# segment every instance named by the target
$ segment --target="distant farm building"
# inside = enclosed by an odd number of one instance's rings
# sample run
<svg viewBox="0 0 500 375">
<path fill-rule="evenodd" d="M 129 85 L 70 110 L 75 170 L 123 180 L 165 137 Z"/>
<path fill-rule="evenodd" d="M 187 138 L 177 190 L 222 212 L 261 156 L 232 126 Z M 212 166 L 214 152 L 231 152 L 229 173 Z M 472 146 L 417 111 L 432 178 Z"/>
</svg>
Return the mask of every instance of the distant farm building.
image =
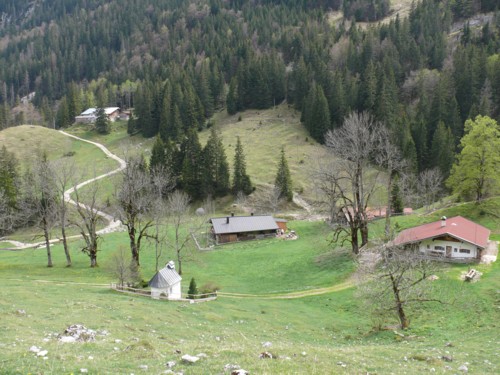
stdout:
<svg viewBox="0 0 500 375">
<path fill-rule="evenodd" d="M 232 216 L 210 219 L 212 226 L 212 232 L 215 238 L 216 243 L 219 244 L 256 239 L 270 238 L 275 237 L 282 226 L 286 229 L 286 221 L 281 221 L 277 222 L 272 216 L 257 215 L 247 216 Z"/>
<path fill-rule="evenodd" d="M 393 242 L 394 245 L 401 246 L 417 245 L 421 254 L 426 256 L 439 258 L 443 260 L 470 262 L 480 260 L 482 253 L 489 245 L 490 230 L 482 226 L 460 216 L 456 216 L 448 219 L 444 217 L 439 221 L 426 224 L 404 230 L 397 236 Z"/>
<path fill-rule="evenodd" d="M 97 117 L 97 112 L 98 108 L 89 108 L 83 112 L 79 115 L 75 117 L 75 123 L 92 123 L 96 121 Z M 119 118 L 120 114 L 120 107 L 106 107 L 104 109 L 105 113 L 110 121 L 114 122 Z"/>
<path fill-rule="evenodd" d="M 176 272 L 175 268 L 175 264 L 172 260 L 166 264 L 166 266 L 157 272 L 149 282 L 148 284 L 151 288 L 151 297 L 158 300 L 163 293 L 170 300 L 176 300 L 181 299 L 181 283 L 182 277 Z"/>
</svg>

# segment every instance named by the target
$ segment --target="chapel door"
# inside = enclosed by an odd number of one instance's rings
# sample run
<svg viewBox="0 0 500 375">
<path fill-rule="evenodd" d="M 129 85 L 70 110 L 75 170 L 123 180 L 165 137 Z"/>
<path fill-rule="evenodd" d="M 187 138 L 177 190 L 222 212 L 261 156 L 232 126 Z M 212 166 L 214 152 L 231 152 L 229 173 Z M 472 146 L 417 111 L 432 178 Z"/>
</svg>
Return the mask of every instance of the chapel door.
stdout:
<svg viewBox="0 0 500 375">
<path fill-rule="evenodd" d="M 450 258 L 452 253 L 452 246 L 446 246 L 446 257 Z"/>
</svg>

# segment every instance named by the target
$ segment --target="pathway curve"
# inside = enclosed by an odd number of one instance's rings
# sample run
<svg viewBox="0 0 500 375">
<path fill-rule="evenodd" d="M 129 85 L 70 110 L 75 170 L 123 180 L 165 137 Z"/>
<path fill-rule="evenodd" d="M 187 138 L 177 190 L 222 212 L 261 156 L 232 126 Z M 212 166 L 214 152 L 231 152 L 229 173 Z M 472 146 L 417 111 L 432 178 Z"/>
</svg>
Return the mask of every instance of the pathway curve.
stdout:
<svg viewBox="0 0 500 375">
<path fill-rule="evenodd" d="M 78 204 L 71 198 L 71 194 L 74 193 L 75 189 L 79 189 L 93 182 L 113 175 L 121 171 L 126 168 L 126 162 L 122 159 L 109 151 L 105 146 L 99 143 L 87 140 L 60 130 L 59 132 L 64 135 L 83 142 L 89 143 L 101 149 L 107 157 L 114 159 L 119 163 L 119 167 L 116 169 L 109 172 L 85 181 L 69 189 L 64 192 L 64 200 L 69 203 L 76 206 Z M 106 227 L 98 231 L 97 234 L 104 234 L 122 230 L 122 224 L 120 220 L 117 220 L 112 216 L 104 212 L 98 210 L 94 210 L 97 214 L 105 219 L 109 223 Z M 45 242 L 29 243 L 25 243 L 4 238 L 5 239 L 0 239 L 0 242 L 10 242 L 15 248 L 5 249 L 0 250 L 20 250 L 29 248 L 33 248 L 45 246 Z M 60 237 L 50 241 L 50 243 L 57 243 L 61 241 Z M 66 237 L 67 239 L 80 238 L 80 235 Z M 89 207 L 79 203 L 87 208 Z"/>
</svg>

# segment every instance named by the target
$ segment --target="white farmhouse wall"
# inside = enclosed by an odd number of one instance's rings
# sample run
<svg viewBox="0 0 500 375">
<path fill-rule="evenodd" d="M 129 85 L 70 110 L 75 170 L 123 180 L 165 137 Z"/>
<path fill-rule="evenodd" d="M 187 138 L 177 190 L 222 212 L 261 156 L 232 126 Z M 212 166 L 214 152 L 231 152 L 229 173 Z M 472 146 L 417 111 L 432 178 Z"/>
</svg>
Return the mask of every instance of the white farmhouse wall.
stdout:
<svg viewBox="0 0 500 375">
<path fill-rule="evenodd" d="M 446 246 L 452 246 L 451 258 L 476 258 L 478 249 L 475 245 L 465 242 L 459 242 L 436 240 L 429 239 L 421 242 L 419 246 L 420 253 L 426 254 L 432 251 L 436 252 L 436 246 L 441 247 L 445 250 L 441 254 L 444 256 L 446 255 Z M 463 250 L 470 250 L 470 253 L 460 252 L 461 248 Z"/>
</svg>

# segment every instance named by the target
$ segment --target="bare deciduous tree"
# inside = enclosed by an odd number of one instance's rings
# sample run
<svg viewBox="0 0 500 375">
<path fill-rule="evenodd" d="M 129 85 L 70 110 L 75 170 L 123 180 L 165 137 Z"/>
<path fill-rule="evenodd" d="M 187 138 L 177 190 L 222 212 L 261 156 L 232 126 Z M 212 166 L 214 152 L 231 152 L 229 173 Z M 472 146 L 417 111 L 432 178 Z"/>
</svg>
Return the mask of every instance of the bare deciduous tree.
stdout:
<svg viewBox="0 0 500 375">
<path fill-rule="evenodd" d="M 441 298 L 435 298 L 433 291 L 433 282 L 428 278 L 438 270 L 438 264 L 422 257 L 419 253 L 418 247 L 406 248 L 388 245 L 383 245 L 374 250 L 372 257 L 373 261 L 361 263 L 358 269 L 359 281 L 358 287 L 361 295 L 371 312 L 379 317 L 387 318 L 388 314 L 393 313 L 399 321 L 402 329 L 409 328 L 411 308 L 427 302 L 442 302 Z"/>
<path fill-rule="evenodd" d="M 151 179 L 153 190 L 153 197 L 155 201 L 151 213 L 155 222 L 155 233 L 154 237 L 155 243 L 155 270 L 158 271 L 160 258 L 163 250 L 162 246 L 166 239 L 166 230 L 163 235 L 161 235 L 160 226 L 162 219 L 166 216 L 168 207 L 164 199 L 164 197 L 175 187 L 175 179 L 173 178 L 171 173 L 162 166 L 157 166 L 151 170 Z"/>
<path fill-rule="evenodd" d="M 97 233 L 97 228 L 101 215 L 98 208 L 98 199 L 100 191 L 100 186 L 99 181 L 95 181 L 91 184 L 85 185 L 85 189 L 80 190 L 76 185 L 74 188 L 74 198 L 76 204 L 76 208 L 81 220 L 79 221 L 75 221 L 75 225 L 79 228 L 81 234 L 85 242 L 85 245 L 81 251 L 88 255 L 90 259 L 90 267 L 98 267 L 97 261 L 98 243 L 100 237 Z"/>
<path fill-rule="evenodd" d="M 174 231 L 174 238 L 173 242 L 175 253 L 177 257 L 178 267 L 178 273 L 182 275 L 182 268 L 183 252 L 190 238 L 190 235 L 187 229 L 182 227 L 186 223 L 188 214 L 190 198 L 186 193 L 177 190 L 168 196 L 168 210 Z"/>
<path fill-rule="evenodd" d="M 316 182 L 322 190 L 324 195 L 328 199 L 333 221 L 340 217 L 344 219 L 344 225 L 335 225 L 334 239 L 350 242 L 354 254 L 358 254 L 360 248 L 368 242 L 368 223 L 367 210 L 370 199 L 378 185 L 379 170 L 370 168 L 376 159 L 375 155 L 380 149 L 381 142 L 382 126 L 365 113 L 351 113 L 345 120 L 342 127 L 328 132 L 325 137 L 325 142 L 332 155 L 332 160 L 323 161 L 315 176 Z M 358 235 L 361 235 L 361 244 L 359 244 Z"/>
<path fill-rule="evenodd" d="M 71 258 L 67 242 L 66 230 L 67 224 L 67 215 L 68 211 L 67 200 L 65 194 L 75 177 L 75 167 L 74 163 L 63 160 L 59 160 L 53 163 L 53 167 L 55 172 L 55 184 L 59 197 L 58 204 L 59 202 L 59 220 L 61 231 L 63 246 L 66 258 L 66 264 L 69 268 L 72 264 Z"/>
<path fill-rule="evenodd" d="M 391 141 L 391 137 L 387 128 L 381 127 L 378 133 L 378 149 L 375 155 L 375 160 L 377 164 L 385 169 L 387 173 L 386 187 L 387 191 L 387 200 L 385 216 L 385 235 L 387 239 L 389 239 L 391 226 L 390 219 L 392 211 L 391 203 L 393 178 L 395 174 L 401 174 L 405 168 L 406 164 L 402 157 L 401 153 L 398 147 Z"/>
<path fill-rule="evenodd" d="M 113 253 L 111 259 L 110 268 L 112 275 L 118 279 L 119 285 L 123 288 L 126 283 L 134 283 L 139 282 L 141 278 L 140 273 L 135 263 L 131 261 L 130 253 L 123 246 L 119 246 L 117 250 Z"/>
<path fill-rule="evenodd" d="M 48 267 L 53 267 L 52 256 L 50 246 L 50 231 L 57 220 L 58 211 L 57 206 L 57 192 L 55 184 L 55 173 L 45 154 L 38 157 L 34 163 L 33 172 L 28 171 L 23 177 L 23 188 L 24 198 L 22 204 L 22 214 L 26 223 L 33 223 L 43 230 L 43 236 L 47 253 Z"/>
<path fill-rule="evenodd" d="M 439 168 L 435 168 L 422 171 L 419 175 L 418 180 L 417 187 L 417 191 L 422 202 L 422 206 L 426 206 L 428 213 L 432 208 L 432 204 L 437 200 L 442 189 L 443 176 Z"/>
<path fill-rule="evenodd" d="M 142 240 L 147 237 L 152 237 L 147 230 L 154 226 L 154 219 L 152 212 L 155 202 L 151 181 L 144 159 L 141 157 L 132 157 L 127 159 L 127 166 L 122 172 L 122 181 L 116 194 L 117 207 L 116 208 L 117 216 L 126 227 L 128 233 L 132 257 L 136 264 L 140 266 L 139 257 Z"/>
<path fill-rule="evenodd" d="M 257 209 L 261 212 L 270 213 L 274 214 L 279 210 L 280 204 L 284 201 L 280 188 L 276 186 L 271 186 L 273 187 L 261 189 L 256 195 L 256 200 L 255 204 Z"/>
</svg>

